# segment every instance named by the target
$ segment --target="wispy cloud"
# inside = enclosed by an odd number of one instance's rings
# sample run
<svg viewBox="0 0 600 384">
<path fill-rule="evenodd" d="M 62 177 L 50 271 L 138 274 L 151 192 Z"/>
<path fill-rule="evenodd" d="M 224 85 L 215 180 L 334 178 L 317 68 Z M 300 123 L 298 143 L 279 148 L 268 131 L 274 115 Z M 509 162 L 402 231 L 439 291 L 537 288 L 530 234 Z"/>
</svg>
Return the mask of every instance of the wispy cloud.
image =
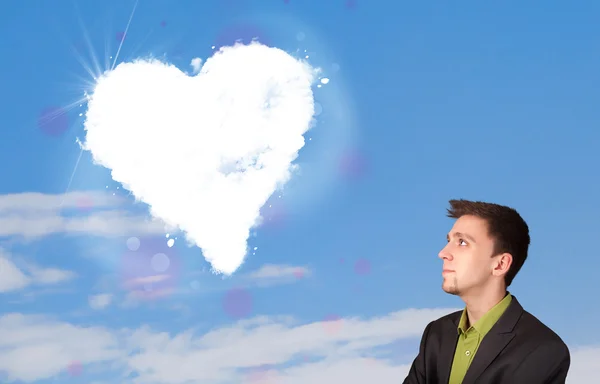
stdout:
<svg viewBox="0 0 600 384">
<path fill-rule="evenodd" d="M 277 367 L 279 375 L 291 381 L 311 377 L 315 364 L 332 369 L 345 361 L 354 361 L 369 355 L 369 349 L 385 344 L 396 338 L 418 337 L 427 323 L 451 309 L 403 310 L 376 318 L 367 319 L 347 318 L 332 326 L 331 322 L 295 323 L 291 319 L 262 317 L 246 320 L 199 335 L 193 328 L 171 336 L 157 330 L 144 326 L 134 330 L 119 331 L 101 327 L 80 327 L 45 317 L 11 314 L 0 317 L 0 369 L 13 378 L 30 382 L 58 375 L 73 361 L 89 364 L 110 362 L 138 375 L 135 383 L 166 383 L 209 382 L 214 383 L 243 382 L 249 370 L 259 370 L 266 366 Z M 283 367 L 297 360 L 301 362 L 293 369 Z M 364 364 L 364 369 L 374 369 L 368 364 Z M 27 354 L 28 359 L 17 359 Z M 319 384 L 325 381 L 309 381 Z M 314 363 L 306 362 L 309 357 Z"/>
<path fill-rule="evenodd" d="M 269 264 L 265 264 L 257 270 L 248 273 L 242 276 L 242 279 L 249 285 L 254 285 L 264 287 L 292 283 L 308 277 L 312 275 L 312 271 L 308 267 L 287 265 Z"/>
<path fill-rule="evenodd" d="M 90 235 L 108 237 L 147 234 L 162 234 L 165 230 L 165 224 L 159 220 L 151 219 L 147 215 L 131 214 L 124 209 L 125 199 L 107 193 L 90 191 L 92 192 L 72 192 L 52 195 L 37 193 L 27 193 L 0 195 L 0 237 L 19 237 L 28 240 L 36 239 L 53 234 L 69 234 Z"/>
<path fill-rule="evenodd" d="M 9 382 L 17 381 L 32 382 L 54 376 L 65 371 L 66 367 L 73 361 L 80 360 L 84 362 L 99 362 L 117 359 L 121 356 L 116 333 L 100 327 L 92 327 L 84 328 L 38 316 L 33 316 L 14 313 L 0 317 L 0 372 L 5 373 Z"/>
<path fill-rule="evenodd" d="M 192 271 L 186 275 L 190 278 L 197 278 L 193 283 L 194 289 L 186 288 L 181 291 L 185 294 L 219 292 L 233 288 L 264 288 L 300 282 L 313 275 L 313 271 L 309 268 L 304 266 L 300 266 L 272 264 L 266 264 L 255 270 L 233 276 L 229 279 L 220 281 L 218 285 L 213 284 L 209 279 L 213 278 L 212 274 L 202 271 Z"/>
<path fill-rule="evenodd" d="M 84 365 L 84 375 L 92 376 L 90 367 L 112 369 L 114 374 L 123 375 L 120 383 L 182 384 L 190 382 L 219 384 L 242 383 L 250 377 L 276 378 L 277 384 L 329 384 L 333 382 L 356 384 L 367 382 L 392 383 L 402 379 L 407 372 L 412 356 L 404 361 L 396 361 L 380 352 L 381 348 L 397 340 L 409 340 L 416 354 L 419 337 L 428 322 L 455 309 L 434 309 L 408 309 L 373 318 L 342 318 L 334 324 L 330 322 L 299 323 L 289 318 L 258 317 L 215 329 L 203 334 L 193 328 L 174 335 L 145 326 L 130 330 L 115 330 L 103 327 L 81 327 L 42 316 L 34 316 L 15 313 L 0 317 L 0 372 L 6 373 L 10 381 L 19 380 L 29 382 L 55 377 L 63 372 L 70 363 L 77 361 Z M 568 382 L 574 384 L 594 382 L 600 374 L 600 368 L 596 363 L 600 357 L 600 346 L 572 350 L 572 368 Z M 134 379 L 128 380 L 123 376 L 133 374 Z M 95 377 L 86 377 L 91 382 Z"/>
<path fill-rule="evenodd" d="M 70 280 L 74 279 L 77 275 L 72 271 L 65 270 L 56 268 L 52 268 L 40 267 L 32 263 L 28 263 L 27 268 L 31 276 L 32 280 L 38 284 L 42 284 L 47 285 L 52 284 L 56 284 Z"/>
<path fill-rule="evenodd" d="M 14 261 L 13 258 L 7 251 L 0 249 L 0 293 L 16 291 L 23 289 L 31 285 L 52 285 L 62 283 L 74 279 L 77 275 L 71 271 L 49 267 L 42 267 L 36 264 L 29 262 L 21 263 L 23 267 L 19 267 Z"/>
<path fill-rule="evenodd" d="M 69 209 L 87 209 L 92 208 L 97 209 L 113 207 L 124 204 L 126 200 L 122 198 L 106 192 L 94 191 L 75 191 L 62 194 L 46 194 L 35 192 L 27 192 L 21 193 L 0 195 L 0 215 L 15 212 L 21 213 L 28 212 L 37 213 L 59 211 Z"/>
<path fill-rule="evenodd" d="M 101 294 L 93 295 L 88 298 L 88 302 L 91 308 L 95 310 L 100 310 L 104 309 L 110 305 L 112 301 L 114 295 L 105 293 L 106 294 Z"/>
<path fill-rule="evenodd" d="M 249 273 L 248 277 L 253 280 L 272 279 L 290 277 L 297 277 L 297 278 L 305 276 L 310 273 L 309 269 L 305 267 L 285 265 L 269 264 L 265 264 L 257 270 Z"/>
<path fill-rule="evenodd" d="M 8 292 L 22 289 L 28 286 L 31 281 L 29 277 L 24 273 L 10 260 L 6 257 L 0 254 L 0 292 Z"/>
</svg>

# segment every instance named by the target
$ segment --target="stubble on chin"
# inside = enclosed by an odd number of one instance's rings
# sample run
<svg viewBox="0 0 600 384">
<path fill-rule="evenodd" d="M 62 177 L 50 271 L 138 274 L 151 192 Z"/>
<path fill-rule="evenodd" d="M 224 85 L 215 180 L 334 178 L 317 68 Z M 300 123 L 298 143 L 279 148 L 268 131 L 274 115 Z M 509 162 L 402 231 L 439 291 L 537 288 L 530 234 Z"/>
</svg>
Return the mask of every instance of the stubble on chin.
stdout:
<svg viewBox="0 0 600 384">
<path fill-rule="evenodd" d="M 453 295 L 458 295 L 459 292 L 457 279 L 458 278 L 454 277 L 448 282 L 446 279 L 442 284 L 442 289 L 447 293 Z"/>
</svg>

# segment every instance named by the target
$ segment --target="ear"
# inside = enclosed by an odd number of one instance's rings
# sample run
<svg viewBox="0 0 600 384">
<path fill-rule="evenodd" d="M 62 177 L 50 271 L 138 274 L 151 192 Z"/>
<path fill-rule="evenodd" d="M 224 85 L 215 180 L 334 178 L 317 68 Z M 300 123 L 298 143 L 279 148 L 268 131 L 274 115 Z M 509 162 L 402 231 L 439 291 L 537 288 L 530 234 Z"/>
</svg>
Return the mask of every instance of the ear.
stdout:
<svg viewBox="0 0 600 384">
<path fill-rule="evenodd" d="M 494 276 L 501 276 L 505 275 L 508 271 L 512 264 L 513 258 L 510 253 L 502 253 L 494 257 L 493 271 L 492 272 Z"/>
</svg>

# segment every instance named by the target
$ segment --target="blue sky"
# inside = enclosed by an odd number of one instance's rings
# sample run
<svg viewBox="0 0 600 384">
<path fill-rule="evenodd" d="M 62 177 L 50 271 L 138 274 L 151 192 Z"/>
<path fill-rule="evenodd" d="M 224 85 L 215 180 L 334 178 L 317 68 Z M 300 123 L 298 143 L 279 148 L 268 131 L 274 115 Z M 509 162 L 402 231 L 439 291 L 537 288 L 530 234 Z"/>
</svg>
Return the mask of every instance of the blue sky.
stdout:
<svg viewBox="0 0 600 384">
<path fill-rule="evenodd" d="M 69 185 L 80 151 L 74 140 L 83 138 L 83 105 L 70 107 L 65 131 L 53 136 L 37 120 L 48 107 L 67 107 L 90 90 L 91 79 L 80 62 L 94 64 L 93 51 L 102 69 L 112 64 L 135 1 L 75 2 L 15 2 L 5 5 L 0 25 L 2 104 L 0 211 L 0 374 L 1 382 L 146 383 L 249 383 L 246 370 L 264 371 L 275 377 L 271 383 L 400 382 L 416 352 L 421 331 L 428 322 L 463 304 L 441 290 L 441 265 L 437 255 L 453 222 L 444 216 L 449 198 L 476 199 L 514 206 L 529 224 L 532 238 L 529 258 L 510 289 L 525 307 L 561 335 L 573 352 L 571 383 L 589 383 L 600 373 L 594 363 L 600 356 L 600 336 L 588 330 L 600 321 L 600 308 L 594 299 L 600 186 L 598 177 L 600 134 L 600 52 L 597 1 L 516 3 L 356 1 L 352 8 L 343 1 L 141 1 L 133 17 L 117 62 L 153 54 L 189 71 L 192 58 L 209 58 L 217 41 L 231 42 L 260 35 L 258 40 L 291 52 L 304 52 L 331 78 L 331 85 L 314 93 L 323 111 L 297 161 L 303 172 L 291 181 L 281 207 L 283 219 L 256 229 L 248 245 L 259 248 L 231 278 L 213 275 L 198 248 L 166 247 L 164 228 L 146 222 L 149 213 L 84 152 Z M 179 271 L 168 296 L 139 300 L 123 285 L 123 262 L 131 236 L 141 240 L 140 252 L 166 252 Z M 231 290 L 242 293 L 242 304 L 223 304 Z M 340 317 L 337 329 L 323 319 Z M 69 373 L 69 365 L 81 364 L 81 372 Z M 341 166 L 350 159 L 354 167 Z"/>
</svg>

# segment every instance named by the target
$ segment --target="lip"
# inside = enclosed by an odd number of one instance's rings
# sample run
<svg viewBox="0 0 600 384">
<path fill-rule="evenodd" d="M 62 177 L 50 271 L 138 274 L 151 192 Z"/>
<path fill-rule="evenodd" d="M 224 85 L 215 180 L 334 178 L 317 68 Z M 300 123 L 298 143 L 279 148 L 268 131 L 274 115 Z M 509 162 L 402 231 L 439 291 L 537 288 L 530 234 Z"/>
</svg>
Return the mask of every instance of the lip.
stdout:
<svg viewBox="0 0 600 384">
<path fill-rule="evenodd" d="M 444 269 L 442 272 L 442 274 L 452 273 L 455 272 L 455 271 L 447 269 Z"/>
</svg>

